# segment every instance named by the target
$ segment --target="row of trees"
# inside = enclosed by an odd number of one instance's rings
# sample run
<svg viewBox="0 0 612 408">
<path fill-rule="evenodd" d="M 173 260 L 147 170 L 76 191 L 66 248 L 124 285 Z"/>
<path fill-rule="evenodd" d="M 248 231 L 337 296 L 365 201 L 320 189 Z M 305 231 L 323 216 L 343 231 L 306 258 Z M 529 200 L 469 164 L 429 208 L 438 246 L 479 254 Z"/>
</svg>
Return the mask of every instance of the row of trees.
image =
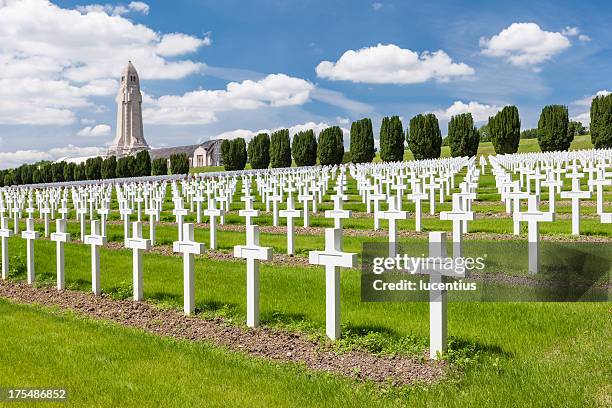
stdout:
<svg viewBox="0 0 612 408">
<path fill-rule="evenodd" d="M 0 186 L 23 185 L 57 182 L 63 182 L 138 177 L 154 175 L 168 175 L 167 159 L 163 158 L 152 160 L 148 151 L 140 151 L 134 156 L 129 156 L 118 158 L 111 156 L 107 158 L 98 157 L 90 158 L 81 163 L 55 162 L 44 161 L 33 164 L 25 164 L 17 168 L 0 171 Z M 170 167 L 171 174 L 186 174 L 189 170 L 189 162 L 186 154 L 175 154 L 170 157 Z"/>
<path fill-rule="evenodd" d="M 318 162 L 323 165 L 341 164 L 344 156 L 343 131 L 337 125 L 322 130 L 317 140 L 313 130 L 307 130 L 296 133 L 291 143 L 288 129 L 283 129 L 273 132 L 270 136 L 266 133 L 261 133 L 252 138 L 248 144 L 241 138 L 223 141 L 221 147 L 222 159 L 226 170 L 241 170 L 245 168 L 248 159 L 251 164 L 251 168 L 256 169 L 290 167 L 293 159 L 297 166 L 313 166 Z"/>
<path fill-rule="evenodd" d="M 405 132 L 400 118 L 395 116 L 383 118 L 380 130 L 380 155 L 382 162 L 403 161 L 406 142 L 415 159 L 427 159 L 440 158 L 442 143 L 449 145 L 451 156 L 474 156 L 477 152 L 480 141 L 491 141 L 497 154 L 516 153 L 521 138 L 537 138 L 542 151 L 567 150 L 574 136 L 586 131 L 580 123 L 568 121 L 567 107 L 552 104 L 543 109 L 537 129 L 531 129 L 521 133 L 519 112 L 516 106 L 506 106 L 488 121 L 480 130 L 475 126 L 471 113 L 465 113 L 454 116 L 448 122 L 448 137 L 443 141 L 437 117 L 433 113 L 416 115 L 409 121 L 409 127 Z M 270 136 L 266 133 L 257 134 L 247 145 L 242 138 L 222 142 L 222 155 L 226 170 L 243 170 L 249 160 L 253 169 L 290 167 L 292 156 L 297 166 L 310 166 L 318 163 L 324 165 L 342 163 L 344 155 L 343 134 L 338 126 L 324 129 L 317 140 L 312 130 L 301 131 L 295 134 L 291 144 L 288 129 L 277 130 Z M 368 117 L 352 123 L 350 133 L 350 160 L 354 163 L 366 163 L 372 161 L 376 153 L 372 123 Z M 612 121 L 612 114 L 599 122 Z"/>
</svg>

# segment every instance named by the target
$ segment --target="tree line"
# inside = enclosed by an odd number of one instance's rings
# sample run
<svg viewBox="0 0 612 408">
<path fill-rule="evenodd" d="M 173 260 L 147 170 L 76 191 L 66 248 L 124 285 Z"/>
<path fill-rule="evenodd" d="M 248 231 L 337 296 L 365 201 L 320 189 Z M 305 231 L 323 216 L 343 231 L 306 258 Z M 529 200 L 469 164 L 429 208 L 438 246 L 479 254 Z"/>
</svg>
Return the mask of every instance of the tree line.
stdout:
<svg viewBox="0 0 612 408">
<path fill-rule="evenodd" d="M 448 135 L 443 141 L 438 120 L 434 113 L 419 114 L 410 119 L 406 132 L 399 116 L 383 117 L 379 131 L 380 159 L 385 162 L 402 161 L 407 147 L 416 160 L 440 158 L 442 145 L 448 145 L 452 156 L 475 156 L 480 142 L 491 142 L 497 154 L 517 153 L 520 139 L 537 139 L 541 151 L 567 151 L 575 136 L 586 134 L 587 130 L 580 122 L 570 121 L 567 106 L 549 105 L 542 109 L 537 128 L 522 131 L 518 107 L 510 105 L 503 108 L 478 130 L 470 112 L 452 116 L 448 124 Z M 332 165 L 348 161 L 355 163 L 367 163 L 374 159 L 376 152 L 371 119 L 365 118 L 351 123 L 349 150 L 345 156 L 343 133 L 338 126 L 326 128 L 316 138 L 312 129 L 295 133 L 291 144 L 288 129 L 281 129 L 270 134 L 260 132 L 247 144 L 243 138 L 222 141 L 222 158 L 226 170 L 243 170 L 249 160 L 253 169 L 290 167 L 293 160 L 297 166 Z M 612 95 L 596 97 L 591 103 L 591 141 L 595 148 L 612 148 Z"/>
<path fill-rule="evenodd" d="M 25 164 L 13 169 L 0 170 L 0 187 L 15 185 L 24 185 L 44 183 L 95 180 L 102 180 L 118 178 L 139 177 L 162 175 L 173 174 L 186 174 L 189 170 L 189 162 L 186 154 L 175 154 L 170 156 L 170 170 L 166 158 L 151 159 L 148 151 L 140 151 L 135 155 L 118 158 L 114 156 L 106 157 L 93 157 L 79 164 L 65 161 L 57 162 L 43 161 L 32 164 Z"/>
<path fill-rule="evenodd" d="M 522 131 L 518 107 L 507 106 L 491 117 L 485 125 L 477 129 L 470 112 L 452 116 L 449 122 L 447 136 L 443 141 L 437 117 L 431 113 L 417 115 L 410 119 L 408 128 L 404 131 L 402 122 L 399 116 L 386 117 L 382 119 L 379 135 L 381 160 L 387 162 L 402 161 L 407 147 L 416 160 L 440 158 L 442 145 L 448 145 L 452 156 L 475 156 L 480 142 L 491 142 L 497 154 L 517 153 L 520 139 L 537 139 L 541 151 L 567 151 L 576 135 L 586 134 L 587 130 L 580 122 L 570 121 L 567 107 L 562 105 L 548 105 L 542 109 L 537 128 Z M 345 153 L 343 131 L 339 126 L 334 126 L 323 129 L 316 138 L 313 130 L 306 130 L 296 133 L 291 141 L 288 128 L 269 133 L 261 133 L 252 138 L 248 144 L 241 138 L 223 141 L 221 145 L 222 159 L 226 170 L 243 170 L 249 161 L 253 169 L 290 167 L 293 160 L 297 166 L 336 165 L 344 162 L 363 163 L 371 162 L 377 153 L 371 119 L 365 118 L 351 123 L 349 151 Z M 189 160 L 186 154 L 171 154 L 169 169 L 166 158 L 151 160 L 148 151 L 142 151 L 134 156 L 104 158 L 100 157 L 91 158 L 82 163 L 52 162 L 44 161 L 33 164 L 25 164 L 17 168 L 0 171 L 0 186 L 32 184 L 55 182 L 106 179 L 173 174 L 186 174 L 189 170 Z M 591 142 L 595 148 L 612 148 L 612 94 L 594 98 L 591 104 L 590 117 Z"/>
</svg>

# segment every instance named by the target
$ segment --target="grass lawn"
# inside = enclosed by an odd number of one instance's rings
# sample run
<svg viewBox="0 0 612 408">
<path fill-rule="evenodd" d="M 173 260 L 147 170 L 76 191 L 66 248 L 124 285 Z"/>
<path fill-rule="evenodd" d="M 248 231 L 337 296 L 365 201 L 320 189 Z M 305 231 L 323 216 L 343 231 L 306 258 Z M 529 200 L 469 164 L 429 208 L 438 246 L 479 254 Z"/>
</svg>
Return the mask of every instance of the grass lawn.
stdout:
<svg viewBox="0 0 612 408">
<path fill-rule="evenodd" d="M 555 407 L 612 406 L 612 324 L 610 303 L 498 303 L 450 302 L 448 312 L 451 358 L 457 372 L 436 385 L 386 389 L 304 369 L 296 364 L 273 363 L 205 344 L 161 338 L 143 332 L 35 306 L 16 305 L 0 299 L 0 337 L 4 348 L 0 354 L 1 387 L 68 387 L 70 406 L 396 406 L 435 407 L 520 406 Z M 359 270 L 341 272 L 341 293 L 343 337 L 337 344 L 340 351 L 353 348 L 421 355 L 428 342 L 428 305 L 424 303 L 370 303 L 361 301 Z M 325 281 L 322 267 L 269 265 L 261 265 L 261 324 L 321 336 L 325 322 Z M 245 263 L 200 257 L 195 261 L 196 305 L 199 318 L 224 317 L 229 324 L 243 325 L 246 317 Z M 144 298 L 160 307 L 181 310 L 183 293 L 182 258 L 147 252 L 144 256 Z M 470 223 L 470 232 L 512 233 L 512 218 L 505 214 L 491 174 L 482 175 L 474 208 L 478 219 Z M 101 290 L 118 298 L 131 297 L 132 251 L 101 249 Z M 66 285 L 69 290 L 91 291 L 90 248 L 84 245 L 70 242 L 66 246 Z M 55 243 L 41 239 L 35 243 L 36 280 L 38 285 L 55 284 Z M 9 240 L 12 280 L 25 280 L 25 240 L 15 237 Z M 584 204 L 581 213 L 588 216 L 581 223 L 584 234 L 612 238 L 612 229 L 594 217 L 595 206 Z M 324 247 L 322 235 L 296 235 L 297 256 L 306 256 L 308 251 Z M 571 221 L 566 217 L 540 226 L 541 234 L 569 237 Z M 361 253 L 363 242 L 387 242 L 387 237 L 344 236 L 344 250 Z M 220 250 L 230 251 L 234 245 L 244 243 L 244 232 L 218 231 Z M 271 246 L 277 254 L 286 251 L 286 236 L 282 233 L 261 233 L 261 244 Z M 525 254 L 512 251 L 512 255 L 504 258 L 509 273 L 524 274 Z M 170 245 L 177 237 L 176 225 L 158 225 L 157 244 Z M 349 201 L 344 208 L 365 212 L 353 179 L 348 184 Z M 354 217 L 344 221 L 345 229 L 372 230 L 373 218 Z M 311 226 L 332 227 L 333 221 L 322 217 L 321 210 L 332 208 L 327 195 L 316 216 L 311 217 Z M 435 216 L 423 219 L 424 230 L 450 230 L 450 223 Z M 123 225 L 108 224 L 108 241 L 123 241 Z M 537 140 L 521 140 L 520 151 L 537 151 Z M 170 193 L 167 197 L 161 220 L 172 221 Z M 208 244 L 210 231 L 198 226 L 195 239 Z M 243 218 L 234 213 L 226 215 L 226 224 L 244 224 Z M 272 225 L 272 216 L 266 212 L 254 221 L 259 225 Z M 587 148 L 590 138 L 583 136 L 575 139 L 573 148 Z M 400 230 L 414 230 L 414 218 L 399 223 Z M 568 203 L 557 203 L 557 214 L 570 214 Z M 425 240 L 404 238 L 401 242 L 425 246 Z M 79 225 L 71 221 L 69 231 L 78 237 Z M 489 154 L 490 143 L 482 143 L 479 154 Z M 448 202 L 436 205 L 436 212 L 451 208 Z M 609 189 L 604 196 L 608 212 L 612 197 Z M 232 212 L 243 204 L 235 197 Z M 415 207 L 406 201 L 403 209 L 412 211 Z M 203 168 L 195 171 L 217 171 L 221 168 Z M 185 222 L 193 222 L 196 216 L 190 213 Z M 266 208 L 258 199 L 255 206 L 262 210 Z M 114 210 L 110 219 L 119 218 Z"/>
<path fill-rule="evenodd" d="M 392 404 L 399 395 L 388 396 L 373 391 L 373 387 L 357 386 L 350 381 L 319 373 L 313 373 L 294 364 L 278 364 L 248 357 L 205 344 L 164 338 L 112 324 L 77 317 L 60 311 L 10 303 L 0 299 L 0 332 L 4 340 L 0 360 L 0 370 L 6 374 L 0 382 L 3 387 L 23 387 L 66 388 L 68 392 L 67 402 L 29 404 L 36 406 L 123 407 L 218 407 L 236 406 L 261 407 L 279 406 L 298 407 L 322 405 L 338 406 L 349 400 L 360 406 L 369 406 L 387 402 Z M 27 406 L 18 403 L 5 406 Z"/>
<path fill-rule="evenodd" d="M 21 347 L 22 353 L 3 352 L 3 359 L 12 358 L 14 364 L 32 368 L 17 371 L 11 378 L 21 385 L 47 378 L 51 381 L 74 372 L 71 391 L 93 399 L 103 388 L 119 398 L 139 389 L 149 398 L 177 395 L 164 392 L 155 382 L 175 383 L 186 396 L 230 393 L 229 398 L 211 397 L 211 401 L 224 401 L 237 407 L 255 395 L 255 403 L 289 405 L 335 405 L 353 395 L 362 401 L 350 405 L 408 403 L 415 406 L 600 406 L 610 395 L 612 356 L 612 329 L 608 303 L 455 303 L 449 305 L 449 333 L 456 344 L 462 344 L 473 350 L 460 375 L 431 387 L 362 394 L 363 389 L 349 382 L 306 374 L 298 375 L 283 365 L 270 365 L 198 345 L 169 342 L 129 331 L 87 322 L 72 323 L 94 332 L 97 353 L 93 363 L 84 361 L 83 353 L 75 352 L 76 361 L 62 357 L 63 366 L 48 352 L 54 343 L 70 349 L 81 343 L 73 329 L 53 330 L 36 323 L 26 330 L 16 317 L 12 325 L 1 324 L 0 336 Z M 341 280 L 343 328 L 349 340 L 367 339 L 392 345 L 393 349 L 407 352 L 428 342 L 428 306 L 424 303 L 363 303 L 360 298 L 360 277 L 358 271 L 344 271 Z M 320 268 L 261 265 L 261 315 L 263 324 L 294 330 L 322 332 L 324 325 L 324 273 Z M 196 305 L 201 317 L 224 316 L 234 324 L 245 324 L 245 267 L 243 262 L 196 259 Z M 180 309 L 182 300 L 182 280 L 181 259 L 154 254 L 144 254 L 144 297 L 160 306 Z M 130 296 L 131 252 L 102 249 L 101 285 L 104 292 L 123 297 Z M 90 290 L 89 250 L 85 245 L 68 244 L 66 248 L 66 284 L 72 290 Z M 51 283 L 54 279 L 54 243 L 40 241 L 35 244 L 38 281 Z M 221 365 L 222 369 L 210 386 L 195 380 L 208 371 L 194 362 L 207 365 Z M 29 314 L 57 325 L 64 319 L 29 310 Z M 24 240 L 11 239 L 10 254 L 23 253 Z M 174 368 L 157 367 L 156 353 L 147 354 L 150 347 L 167 356 L 160 362 Z M 46 343 L 44 356 L 25 347 L 33 342 L 32 349 Z M 132 378 L 109 386 L 109 378 L 114 378 Z M 109 395 L 100 405 L 113 405 Z M 14 314 L 0 313 L 3 319 L 12 319 Z M 253 387 L 266 395 L 259 398 Z M 145 393 L 149 386 L 156 389 L 153 393 Z M 23 270 L 17 278 L 23 280 Z"/>
</svg>

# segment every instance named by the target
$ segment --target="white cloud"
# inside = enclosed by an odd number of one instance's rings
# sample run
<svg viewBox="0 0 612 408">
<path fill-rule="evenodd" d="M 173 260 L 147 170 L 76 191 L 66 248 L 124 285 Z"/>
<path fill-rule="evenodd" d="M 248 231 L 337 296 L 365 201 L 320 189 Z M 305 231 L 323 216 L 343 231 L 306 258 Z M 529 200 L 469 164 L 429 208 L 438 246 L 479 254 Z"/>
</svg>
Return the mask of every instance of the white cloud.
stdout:
<svg viewBox="0 0 612 408">
<path fill-rule="evenodd" d="M 605 90 L 601 90 L 592 95 L 590 95 L 572 102 L 573 105 L 590 107 L 592 101 L 595 97 L 600 96 L 604 96 L 608 95 L 612 92 Z"/>
<path fill-rule="evenodd" d="M 93 126 L 87 126 L 79 131 L 77 134 L 78 136 L 87 137 L 96 137 L 107 136 L 111 134 L 111 126 L 104 124 L 100 124 Z"/>
<path fill-rule="evenodd" d="M 139 1 L 133 1 L 129 3 L 128 7 L 129 9 L 146 15 L 147 14 L 149 13 L 149 5 L 143 2 Z"/>
<path fill-rule="evenodd" d="M 579 114 L 572 117 L 571 118 L 572 121 L 576 121 L 580 122 L 586 127 L 590 126 L 590 112 L 584 112 Z"/>
<path fill-rule="evenodd" d="M 591 37 L 585 34 L 580 34 L 578 37 L 579 41 L 586 42 L 587 42 L 591 41 Z"/>
<path fill-rule="evenodd" d="M 335 119 L 337 123 L 342 124 L 347 124 L 351 121 L 347 118 L 343 117 L 336 117 Z"/>
<path fill-rule="evenodd" d="M 489 39 L 482 37 L 479 44 L 482 48 L 482 53 L 489 56 L 506 58 L 513 65 L 521 67 L 536 66 L 550 59 L 556 55 L 562 52 L 571 46 L 570 42 L 566 36 L 559 32 L 551 32 L 542 30 L 538 24 L 534 23 L 514 23 Z"/>
<path fill-rule="evenodd" d="M 448 121 L 453 116 L 464 113 L 471 113 L 475 123 L 479 123 L 488 121 L 489 117 L 494 116 L 502 107 L 495 105 L 482 104 L 478 102 L 472 101 L 465 103 L 461 101 L 455 101 L 453 104 L 444 110 L 439 110 L 432 112 L 441 120 Z"/>
<path fill-rule="evenodd" d="M 286 127 L 279 127 L 272 129 L 260 129 L 256 131 L 241 129 L 223 132 L 212 137 L 209 139 L 233 139 L 241 137 L 248 141 L 253 137 L 260 133 L 266 133 L 270 134 L 275 131 L 285 128 L 289 130 L 291 140 L 295 134 L 301 131 L 312 130 L 317 138 L 322 130 L 334 125 L 323 122 L 311 122 L 313 121 Z M 348 129 L 341 127 L 345 139 L 348 139 L 350 133 Z"/>
<path fill-rule="evenodd" d="M 574 27 L 566 26 L 566 28 L 561 31 L 561 34 L 565 36 L 576 36 L 578 35 L 580 31 L 578 28 L 579 27 Z"/>
<path fill-rule="evenodd" d="M 148 13 L 148 4 L 141 2 L 131 2 L 126 6 L 92 5 L 69 9 L 62 8 L 46 0 L 0 0 L 0 124 L 62 125 L 73 123 L 75 119 L 74 109 L 92 105 L 87 97 L 112 95 L 117 92 L 117 78 L 128 60 L 133 60 L 142 79 L 179 79 L 199 71 L 205 64 L 187 59 L 166 59 L 167 54 L 174 57 L 196 51 L 200 47 L 210 43 L 209 37 L 201 38 L 179 33 L 163 35 L 144 25 L 137 24 L 121 16 L 130 11 Z"/>
<path fill-rule="evenodd" d="M 265 107 L 279 107 L 295 105 L 301 105 L 309 101 L 314 85 L 303 79 L 288 76 L 284 74 L 271 74 L 258 81 L 247 80 L 240 82 L 232 82 L 227 85 L 225 90 L 200 90 L 188 92 L 182 95 L 170 95 L 162 96 L 156 99 L 147 95 L 143 97 L 143 104 L 147 107 L 143 111 L 144 120 L 151 124 L 205 124 L 217 121 L 215 113 L 233 110 L 250 110 Z"/>
<path fill-rule="evenodd" d="M 121 4 L 116 5 L 108 4 L 93 4 L 82 6 L 76 6 L 76 10 L 80 11 L 82 13 L 104 13 L 110 15 L 123 15 L 128 13 L 132 11 L 137 12 L 143 14 L 148 14 L 150 9 L 148 4 L 138 1 L 133 1 L 126 6 Z"/>
<path fill-rule="evenodd" d="M 383 6 L 383 4 L 379 2 L 376 2 L 372 3 L 372 8 L 377 11 L 380 10 Z"/>
<path fill-rule="evenodd" d="M 162 56 L 176 56 L 196 52 L 201 46 L 210 45 L 211 41 L 209 36 L 202 38 L 195 37 L 180 33 L 171 33 L 163 35 L 163 36 L 156 48 L 157 53 Z"/>
<path fill-rule="evenodd" d="M 572 27 L 568 26 L 563 30 L 561 31 L 561 35 L 562 34 L 569 37 L 577 37 L 579 41 L 584 42 L 592 41 L 591 40 L 590 36 L 587 35 L 582 33 L 578 27 Z"/>
<path fill-rule="evenodd" d="M 97 147 L 79 147 L 72 145 L 67 145 L 69 146 L 58 148 L 53 148 L 48 151 L 30 150 L 19 150 L 12 152 L 0 152 L 0 168 L 12 168 L 17 167 L 25 163 L 32 163 L 43 160 L 57 160 L 61 158 L 70 157 L 96 156 L 104 153 L 104 149 Z"/>
<path fill-rule="evenodd" d="M 373 111 L 374 109 L 371 105 L 348 98 L 342 93 L 337 91 L 316 87 L 311 94 L 312 99 L 316 100 L 335 106 L 339 107 L 347 111 L 357 113 L 368 113 Z"/>
<path fill-rule="evenodd" d="M 403 49 L 393 44 L 378 44 L 377 46 L 364 48 L 357 50 L 347 50 L 336 62 L 322 61 L 316 68 L 316 72 L 319 77 L 334 80 L 348 80 L 354 82 L 385 84 L 410 84 L 426 82 L 430 80 L 447 81 L 452 78 L 469 76 L 474 74 L 474 69 L 463 63 L 455 63 L 448 54 L 441 50 L 430 52 L 417 53 L 408 49 Z"/>
<path fill-rule="evenodd" d="M 605 96 L 611 94 L 612 92 L 605 90 L 599 90 L 595 94 L 587 96 L 583 98 L 573 101 L 572 104 L 579 107 L 586 108 L 584 107 L 590 108 L 592 101 L 595 97 L 601 96 Z M 586 111 L 575 115 L 570 120 L 580 121 L 584 126 L 590 126 L 590 111 Z"/>
</svg>

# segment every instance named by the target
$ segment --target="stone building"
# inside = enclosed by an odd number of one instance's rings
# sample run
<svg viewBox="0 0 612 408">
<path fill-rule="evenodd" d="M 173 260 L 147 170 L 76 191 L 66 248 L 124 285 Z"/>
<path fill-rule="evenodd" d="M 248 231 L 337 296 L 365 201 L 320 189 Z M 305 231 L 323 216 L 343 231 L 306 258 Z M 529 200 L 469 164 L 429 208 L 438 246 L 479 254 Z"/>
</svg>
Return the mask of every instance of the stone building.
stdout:
<svg viewBox="0 0 612 408">
<path fill-rule="evenodd" d="M 123 156 L 130 155 L 142 150 L 149 150 L 149 147 L 144 137 L 142 114 L 142 95 L 140 90 L 139 75 L 130 60 L 122 73 L 120 87 L 116 100 L 117 104 L 117 117 L 116 136 L 107 155 Z"/>
<path fill-rule="evenodd" d="M 144 137 L 142 111 L 142 95 L 140 89 L 139 75 L 130 60 L 122 72 L 119 91 L 116 99 L 117 105 L 117 119 L 116 136 L 105 157 L 113 156 L 120 157 L 134 154 L 143 150 L 149 150 L 151 159 L 164 158 L 168 160 L 172 154 L 183 153 L 188 156 L 190 167 L 222 166 L 221 151 L 221 139 L 212 139 L 200 144 L 165 148 L 150 149 Z M 74 158 L 69 160 L 79 162 L 87 158 Z"/>
<path fill-rule="evenodd" d="M 174 154 L 179 154 L 183 153 L 187 155 L 190 167 L 220 166 L 223 164 L 221 156 L 221 144 L 223 140 L 219 139 L 211 139 L 201 144 L 173 147 L 154 149 L 149 151 L 151 159 L 164 158 L 168 160 L 168 166 L 170 156 Z"/>
</svg>

